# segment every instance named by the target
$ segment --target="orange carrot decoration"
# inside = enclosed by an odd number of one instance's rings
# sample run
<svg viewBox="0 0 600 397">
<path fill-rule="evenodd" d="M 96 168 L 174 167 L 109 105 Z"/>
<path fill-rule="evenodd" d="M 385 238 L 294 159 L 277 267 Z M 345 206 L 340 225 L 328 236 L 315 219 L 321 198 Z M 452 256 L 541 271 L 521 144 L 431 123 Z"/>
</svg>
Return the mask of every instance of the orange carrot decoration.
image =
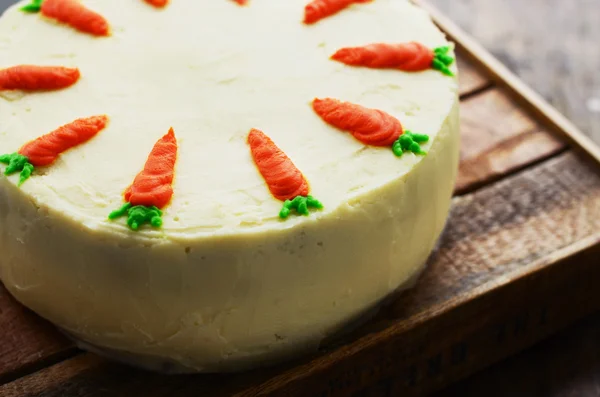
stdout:
<svg viewBox="0 0 600 397">
<path fill-rule="evenodd" d="M 420 149 L 420 144 L 429 141 L 429 136 L 404 131 L 399 120 L 381 110 L 371 109 L 359 105 L 330 98 L 314 99 L 313 104 L 313 109 L 325 122 L 341 130 L 349 132 L 358 140 L 367 145 L 385 147 L 391 147 L 394 153 L 399 157 L 407 151 L 422 155 L 427 154 Z"/>
<path fill-rule="evenodd" d="M 60 154 L 74 147 L 85 143 L 106 127 L 108 120 L 107 116 L 102 115 L 86 118 L 76 120 L 30 142 L 21 147 L 18 152 L 0 156 L 0 162 L 8 165 L 4 175 L 9 175 L 16 172 L 21 171 L 19 185 L 25 182 L 31 175 L 35 167 L 42 166 L 46 166 L 54 163 Z"/>
<path fill-rule="evenodd" d="M 49 90 L 56 90 L 68 87 L 76 83 L 80 77 L 80 73 L 78 69 L 74 68 L 47 66 L 21 65 L 0 70 L 0 90 L 24 90 L 28 91 Z"/>
<path fill-rule="evenodd" d="M 355 3 L 365 3 L 372 0 L 314 0 L 306 6 L 304 22 L 306 24 L 313 24 L 321 20 L 337 13 Z"/>
<path fill-rule="evenodd" d="M 23 12 L 36 13 L 41 11 L 41 14 L 46 17 L 68 25 L 82 32 L 98 36 L 108 36 L 110 32 L 109 24 L 103 16 L 89 9 L 82 4 L 80 0 L 32 0 L 31 3 L 21 8 Z"/>
<path fill-rule="evenodd" d="M 326 122 L 342 130 L 350 132 L 355 138 L 365 144 L 375 146 L 390 146 L 403 134 L 403 128 L 399 120 L 380 110 L 369 109 L 362 106 L 329 98 L 324 99 L 315 99 L 313 102 L 313 108 L 318 115 Z"/>
<path fill-rule="evenodd" d="M 253 158 L 260 172 L 267 183 L 270 190 L 274 197 L 282 201 L 295 198 L 297 196 L 306 196 L 309 192 L 309 187 L 308 183 L 301 172 L 292 162 L 286 154 L 273 143 L 271 139 L 262 132 L 256 129 L 252 129 L 248 136 L 248 144 L 250 145 Z"/>
<path fill-rule="evenodd" d="M 177 158 L 178 146 L 173 127 L 155 145 L 150 154 L 143 169 L 136 177 L 133 183 L 124 193 L 125 205 L 109 215 L 109 219 L 113 220 L 126 215 L 128 216 L 127 224 L 133 230 L 138 230 L 145 222 L 156 228 L 162 226 L 162 209 L 170 203 L 173 193 L 172 183 L 174 178 L 174 169 Z"/>
<path fill-rule="evenodd" d="M 145 2 L 153 6 L 158 8 L 162 8 L 166 6 L 168 4 L 169 0 L 145 0 Z"/>
<path fill-rule="evenodd" d="M 248 0 L 234 0 L 238 5 L 243 6 L 248 4 Z"/>
<path fill-rule="evenodd" d="M 310 189 L 307 181 L 301 172 L 284 152 L 275 145 L 272 140 L 261 131 L 253 128 L 249 133 L 247 141 L 250 146 L 252 156 L 259 171 L 265 180 L 272 195 L 277 199 L 285 203 L 279 215 L 282 219 L 286 219 L 290 214 L 293 208 L 301 215 L 309 215 L 309 207 L 320 209 L 324 206 L 309 194 Z"/>
<path fill-rule="evenodd" d="M 448 67 L 454 62 L 454 58 L 448 55 L 450 47 L 440 47 L 432 50 L 420 43 L 416 42 L 408 42 L 410 43 L 394 44 L 377 43 L 361 47 L 355 47 L 343 48 L 337 51 L 331 58 L 334 60 L 353 66 L 361 66 L 371 68 L 389 68 L 412 72 L 427 70 L 431 68 L 436 69 L 449 76 L 454 76 L 453 72 Z"/>
</svg>

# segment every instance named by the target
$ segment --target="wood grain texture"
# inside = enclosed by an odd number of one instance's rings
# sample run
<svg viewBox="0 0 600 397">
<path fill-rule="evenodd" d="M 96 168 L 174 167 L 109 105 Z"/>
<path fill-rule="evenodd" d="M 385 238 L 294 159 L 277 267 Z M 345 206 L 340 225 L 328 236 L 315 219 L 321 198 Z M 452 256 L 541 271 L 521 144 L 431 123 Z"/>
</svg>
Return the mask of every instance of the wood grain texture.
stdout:
<svg viewBox="0 0 600 397">
<path fill-rule="evenodd" d="M 461 102 L 461 160 L 472 158 L 487 152 L 502 142 L 517 136 L 526 134 L 540 128 L 536 122 L 523 111 L 516 107 L 504 93 L 498 89 L 493 89 L 474 97 Z"/>
<path fill-rule="evenodd" d="M 457 63 L 459 70 L 459 93 L 462 98 L 473 94 L 485 89 L 486 88 L 491 87 L 492 83 L 489 79 L 469 61 L 459 56 L 457 58 Z"/>
<path fill-rule="evenodd" d="M 600 3 L 594 0 L 574 0 L 569 2 L 546 0 L 523 1 L 477 0 L 426 0 L 441 8 L 453 20 L 466 29 L 512 69 L 517 74 L 568 117 L 598 143 L 600 127 L 600 81 L 597 72 L 600 68 L 600 49 L 597 45 L 597 39 L 600 35 L 599 26 L 596 21 L 600 18 Z M 589 373 L 600 367 L 600 348 L 597 344 L 598 336 L 592 325 L 585 322 L 566 331 L 562 339 L 566 345 L 569 333 L 573 333 L 574 339 L 568 341 L 568 351 L 557 342 L 547 342 L 532 352 L 523 353 L 520 358 L 495 367 L 496 376 L 489 376 L 485 372 L 458 386 L 456 390 L 467 392 L 464 396 L 481 396 L 482 380 L 487 380 L 487 391 L 498 390 L 496 395 L 527 396 L 600 396 L 600 386 Z M 469 387 L 470 381 L 481 387 Z M 522 372 L 514 371 L 515 367 L 521 368 Z M 519 360 L 527 362 L 526 367 Z"/>
<path fill-rule="evenodd" d="M 596 279 L 600 277 L 600 267 L 594 265 L 600 253 L 600 177 L 595 169 L 569 152 L 547 162 L 471 194 L 456 198 L 442 245 L 415 288 L 405 293 L 379 313 L 375 320 L 339 341 L 338 345 L 299 366 L 280 367 L 269 372 L 258 372 L 235 376 L 195 376 L 175 377 L 152 375 L 110 363 L 91 355 L 84 355 L 0 387 L 0 395 L 8 397 L 91 396 L 125 396 L 134 392 L 149 397 L 160 396 L 227 395 L 238 392 L 240 396 L 269 395 L 302 396 L 343 396 L 416 395 L 445 385 L 449 380 L 468 375 L 481 365 L 487 365 L 533 343 L 539 338 L 600 307 L 600 300 L 589 299 L 596 291 Z M 576 254 L 570 261 L 562 260 Z"/>
<path fill-rule="evenodd" d="M 549 101 L 597 142 L 600 143 L 600 48 L 597 41 L 600 36 L 600 7 L 596 0 L 426 0 L 441 10 L 480 42 L 521 78 Z"/>
<path fill-rule="evenodd" d="M 4 397 L 12 396 L 61 397 L 82 397 L 103 396 L 119 397 L 162 395 L 171 397 L 184 395 L 195 396 L 218 397 L 230 396 L 241 383 L 238 379 L 234 386 L 226 377 L 218 375 L 206 376 L 175 376 L 153 375 L 102 359 L 92 354 L 83 354 L 75 358 L 63 362 L 7 385 L 0 389 L 0 394 Z"/>
<path fill-rule="evenodd" d="M 533 163 L 549 158 L 566 149 L 565 144 L 544 130 L 536 129 L 504 140 L 495 146 L 476 155 L 461 161 L 458 181 L 456 187 L 457 194 L 464 194 L 519 170 Z"/>
<path fill-rule="evenodd" d="M 458 384 L 439 393 L 434 397 L 503 397 L 507 396 L 548 397 L 596 397 L 600 395 L 600 316 L 596 315 L 579 322 L 539 345 L 483 372 L 464 382 Z"/>
<path fill-rule="evenodd" d="M 49 324 L 16 302 L 0 283 L 0 384 L 11 380 L 25 373 L 33 371 L 43 366 L 48 365 L 65 358 L 74 352 L 72 345 Z"/>
<path fill-rule="evenodd" d="M 502 90 L 494 88 L 461 102 L 461 159 L 460 170 L 456 188 L 457 193 L 462 194 L 522 168 L 530 164 L 555 155 L 566 148 L 566 144 L 548 132 L 525 112 L 516 106 Z"/>
</svg>

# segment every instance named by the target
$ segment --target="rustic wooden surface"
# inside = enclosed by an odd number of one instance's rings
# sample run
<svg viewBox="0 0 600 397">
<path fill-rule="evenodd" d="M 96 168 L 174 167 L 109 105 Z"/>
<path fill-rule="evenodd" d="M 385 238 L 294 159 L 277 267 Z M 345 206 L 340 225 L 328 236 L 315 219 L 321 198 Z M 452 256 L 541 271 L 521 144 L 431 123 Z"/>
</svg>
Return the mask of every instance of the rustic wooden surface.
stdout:
<svg viewBox="0 0 600 397">
<path fill-rule="evenodd" d="M 548 133 L 522 110 L 516 107 L 501 89 L 493 88 L 462 101 L 461 112 L 461 160 L 460 173 L 456 188 L 458 194 L 463 193 L 488 183 L 500 177 L 516 171 L 526 165 L 549 157 L 565 149 L 564 143 Z M 525 165 L 522 159 L 527 159 Z"/>
<path fill-rule="evenodd" d="M 570 327 L 559 334 L 525 352 L 503 362 L 463 382 L 457 384 L 437 394 L 436 397 L 460 397 L 471 396 L 502 397 L 510 396 L 515 397 L 591 397 L 600 396 L 600 316 L 591 316 Z"/>
<path fill-rule="evenodd" d="M 591 266 L 600 254 L 599 250 L 584 251 L 574 266 L 558 266 L 542 278 L 532 271 L 574 248 L 570 244 L 591 244 L 597 241 L 600 228 L 600 178 L 595 168 L 577 157 L 562 143 L 522 111 L 483 75 L 461 59 L 462 136 L 461 169 L 452 216 L 443 246 L 417 287 L 380 313 L 374 321 L 338 342 L 338 349 L 330 356 L 318 357 L 298 370 L 274 370 L 237 376 L 210 376 L 176 377 L 155 376 L 110 363 L 93 355 L 81 353 L 48 325 L 13 302 L 0 286 L 0 320 L 9 325 L 0 327 L 0 385 L 0 396 L 119 396 L 226 395 L 236 390 L 246 390 L 248 396 L 278 388 L 290 395 L 303 395 L 301 378 L 314 374 L 311 390 L 328 397 L 346 395 L 351 391 L 359 391 L 355 396 L 410 395 L 432 390 L 452 379 L 465 376 L 481 365 L 494 362 L 530 345 L 540 337 L 595 309 L 600 302 L 589 298 L 600 276 L 598 267 Z M 500 365 L 445 392 L 457 395 L 489 395 L 484 385 L 495 380 L 499 385 L 495 390 L 518 396 L 520 390 L 532 391 L 528 396 L 547 389 L 524 383 L 522 371 L 505 369 Z M 441 328 L 464 327 L 467 320 L 472 321 L 459 333 L 450 333 L 431 344 L 429 334 Z M 485 289 L 504 303 L 498 308 L 498 300 L 479 299 L 469 307 L 458 306 Z M 382 364 L 372 368 L 370 374 L 358 376 L 359 365 L 368 359 Z M 531 377 L 541 381 L 543 375 L 553 375 L 550 365 L 537 365 L 547 370 Z M 391 332 L 402 332 L 404 340 L 384 342 Z M 536 287 L 543 299 L 528 299 L 527 292 Z M 533 362 L 525 356 L 524 365 L 509 361 L 509 366 L 523 369 Z M 453 1 L 460 10 L 479 0 Z M 521 377 L 521 383 L 507 381 L 503 374 Z M 568 285 L 560 285 L 561 275 L 572 277 Z M 351 347 L 343 344 L 360 336 L 360 342 Z M 372 384 L 373 376 L 384 376 L 384 382 Z M 580 269 L 583 277 L 573 277 L 573 269 Z M 581 336 L 598 335 L 592 331 L 581 331 Z M 354 354 L 366 360 L 348 360 Z M 575 304 L 573 308 L 563 305 L 564 300 Z M 280 373 L 277 377 L 262 384 L 271 375 Z M 11 1 L 0 0 L 0 8 Z M 560 288 L 560 295 L 548 293 Z M 451 1 L 431 0 L 448 5 Z M 560 7 L 558 1 L 547 1 Z"/>
<path fill-rule="evenodd" d="M 600 144 L 600 47 L 598 41 L 600 34 L 600 3 L 595 0 L 426 0 L 441 10 L 481 43 L 528 84 L 541 94 L 596 141 Z"/>
<path fill-rule="evenodd" d="M 460 69 L 460 83 L 459 92 L 462 99 L 465 99 L 482 91 L 492 86 L 492 82 L 490 80 L 474 67 L 472 63 L 460 57 L 457 61 L 458 66 Z"/>
<path fill-rule="evenodd" d="M 597 42 L 600 37 L 600 3 L 596 0 L 428 0 L 473 36 L 528 84 L 540 93 L 598 143 L 600 139 L 600 49 Z M 559 336 L 517 357 L 481 373 L 447 391 L 449 396 L 541 396 L 548 397 L 577 396 L 585 397 L 600 396 L 600 314 L 566 330 Z"/>
<path fill-rule="evenodd" d="M 74 350 L 69 342 L 55 331 L 51 326 L 34 314 L 15 302 L 0 283 L 0 322 L 2 330 L 0 334 L 0 384 L 4 383 L 68 357 Z"/>
</svg>

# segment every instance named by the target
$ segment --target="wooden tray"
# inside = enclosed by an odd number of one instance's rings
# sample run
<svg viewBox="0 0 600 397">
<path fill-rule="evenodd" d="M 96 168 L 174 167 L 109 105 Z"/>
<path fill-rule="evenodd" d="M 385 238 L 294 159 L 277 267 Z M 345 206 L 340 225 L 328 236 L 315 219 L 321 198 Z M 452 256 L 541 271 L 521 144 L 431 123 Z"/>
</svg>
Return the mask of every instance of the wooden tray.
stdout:
<svg viewBox="0 0 600 397">
<path fill-rule="evenodd" d="M 523 349 L 581 317 L 600 308 L 600 190 L 599 151 L 590 141 L 442 15 L 432 9 L 433 18 L 457 43 L 461 71 L 462 135 L 461 169 L 449 224 L 441 248 L 416 286 L 380 312 L 374 320 L 313 356 L 281 367 L 237 375 L 163 376 L 132 369 L 78 350 L 52 327 L 15 302 L 0 285 L 0 395 L 5 397 L 42 396 L 251 396 L 262 395 L 327 397 L 342 396 L 412 396 L 434 391 Z"/>
</svg>

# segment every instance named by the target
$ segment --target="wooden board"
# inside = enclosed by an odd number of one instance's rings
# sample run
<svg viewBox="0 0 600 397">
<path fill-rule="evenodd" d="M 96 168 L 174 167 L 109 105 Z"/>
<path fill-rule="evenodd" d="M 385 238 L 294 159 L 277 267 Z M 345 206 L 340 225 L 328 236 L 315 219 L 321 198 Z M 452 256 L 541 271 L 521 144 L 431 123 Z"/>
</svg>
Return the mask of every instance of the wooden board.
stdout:
<svg viewBox="0 0 600 397">
<path fill-rule="evenodd" d="M 8 293 L 4 287 L 0 284 L 0 340 L 0 384 L 5 383 L 24 374 L 28 373 L 65 358 L 76 352 L 71 346 L 67 339 L 58 335 L 52 326 L 16 302 Z"/>
<path fill-rule="evenodd" d="M 526 347 L 600 307 L 596 294 L 600 278 L 600 266 L 595 266 L 600 254 L 600 171 L 594 160 L 595 152 L 573 127 L 530 93 L 502 70 L 480 49 L 475 50 L 454 26 L 442 24 L 459 44 L 462 139 L 461 167 L 451 216 L 441 246 L 415 288 L 402 295 L 361 328 L 325 347 L 313 356 L 279 367 L 237 375 L 162 376 L 128 368 L 79 351 L 48 324 L 17 304 L 0 287 L 0 396 L 8 396 L 211 396 L 369 396 L 416 395 L 434 391 Z"/>
</svg>

